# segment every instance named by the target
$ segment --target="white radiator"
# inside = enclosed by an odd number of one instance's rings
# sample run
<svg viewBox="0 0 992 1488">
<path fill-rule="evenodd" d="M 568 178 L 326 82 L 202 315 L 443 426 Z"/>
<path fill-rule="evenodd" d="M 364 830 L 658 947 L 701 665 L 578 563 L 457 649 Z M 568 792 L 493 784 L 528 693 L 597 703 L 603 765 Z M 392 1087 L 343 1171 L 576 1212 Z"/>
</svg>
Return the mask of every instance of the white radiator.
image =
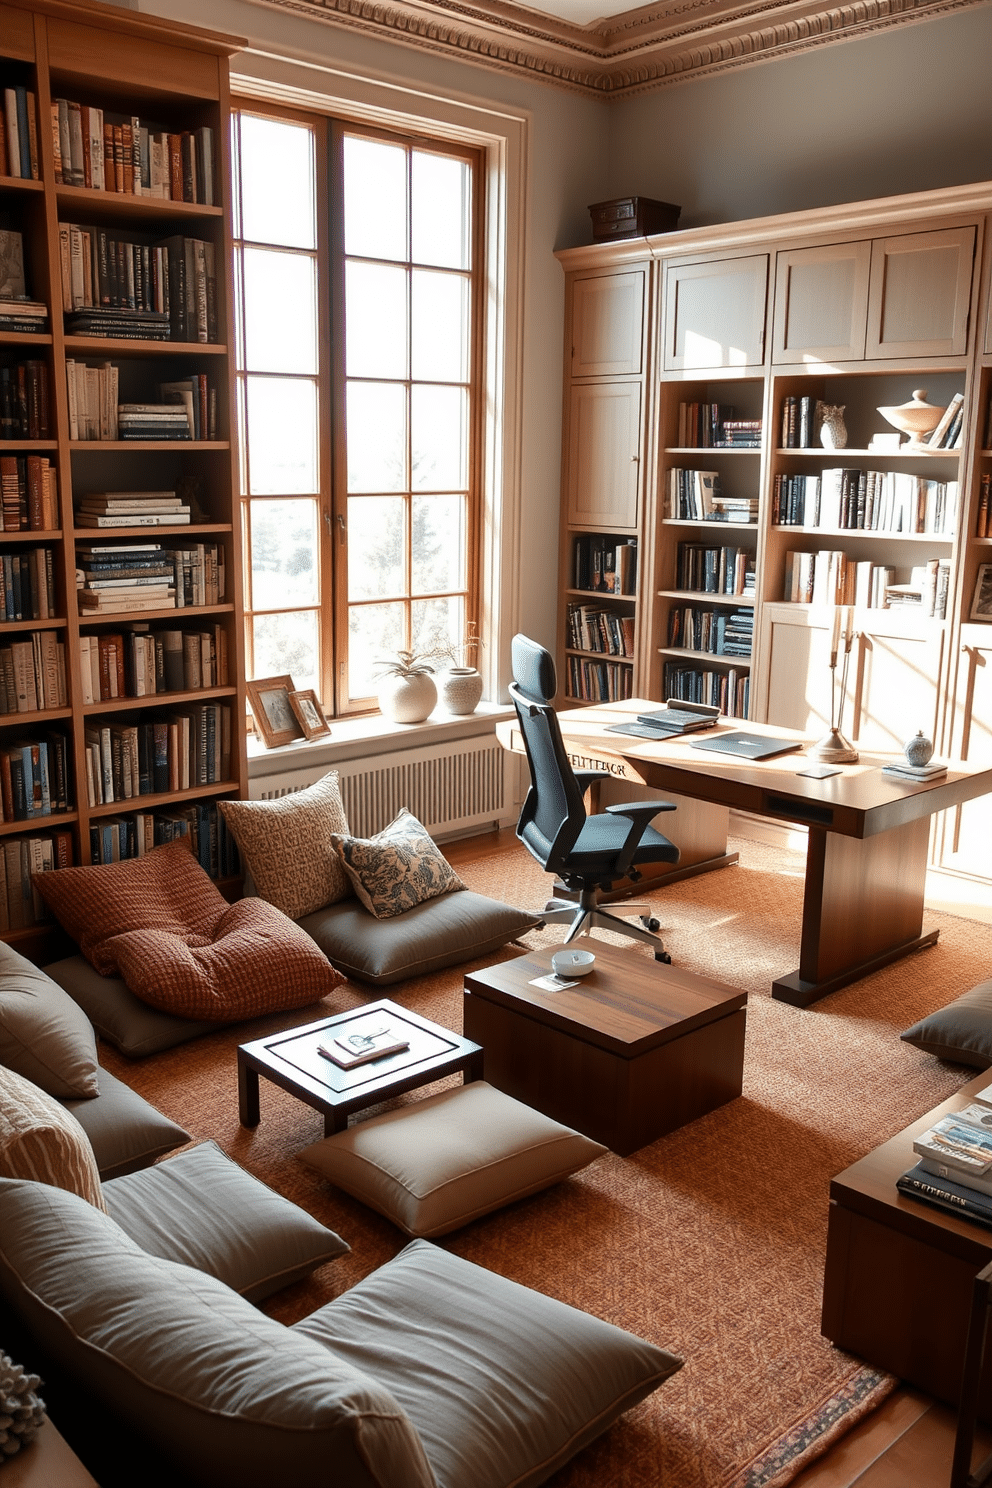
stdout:
<svg viewBox="0 0 992 1488">
<path fill-rule="evenodd" d="M 385 827 L 404 806 L 436 837 L 513 821 L 516 813 L 508 769 L 509 757 L 491 734 L 437 746 L 336 762 L 333 766 L 308 767 L 250 780 L 250 799 L 271 800 L 310 786 L 333 768 L 339 772 L 341 794 L 352 834 L 367 837 Z"/>
</svg>

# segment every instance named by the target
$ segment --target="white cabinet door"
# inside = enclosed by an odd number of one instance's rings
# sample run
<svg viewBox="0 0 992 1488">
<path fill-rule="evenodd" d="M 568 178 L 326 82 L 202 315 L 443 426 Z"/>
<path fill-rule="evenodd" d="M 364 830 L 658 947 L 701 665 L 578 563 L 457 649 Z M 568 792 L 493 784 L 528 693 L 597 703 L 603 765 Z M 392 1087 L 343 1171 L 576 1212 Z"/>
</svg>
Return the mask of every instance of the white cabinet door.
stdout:
<svg viewBox="0 0 992 1488">
<path fill-rule="evenodd" d="M 571 374 L 573 378 L 622 376 L 640 374 L 643 362 L 645 271 L 636 269 L 612 274 L 574 278 L 571 289 Z"/>
<path fill-rule="evenodd" d="M 634 382 L 573 385 L 569 403 L 567 490 L 567 520 L 572 526 L 615 532 L 636 532 L 641 463 L 641 382 Z"/>
<path fill-rule="evenodd" d="M 871 359 L 963 355 L 967 352 L 975 228 L 965 227 L 878 239 L 872 244 L 866 356 Z"/>
<path fill-rule="evenodd" d="M 757 255 L 726 260 L 668 266 L 666 277 L 664 364 L 666 370 L 757 366 L 763 364 L 769 256 Z"/>
<path fill-rule="evenodd" d="M 810 360 L 827 362 L 857 360 L 864 358 L 871 242 L 863 241 L 785 251 L 776 254 L 775 308 L 772 361 L 776 363 L 802 363 Z"/>
</svg>

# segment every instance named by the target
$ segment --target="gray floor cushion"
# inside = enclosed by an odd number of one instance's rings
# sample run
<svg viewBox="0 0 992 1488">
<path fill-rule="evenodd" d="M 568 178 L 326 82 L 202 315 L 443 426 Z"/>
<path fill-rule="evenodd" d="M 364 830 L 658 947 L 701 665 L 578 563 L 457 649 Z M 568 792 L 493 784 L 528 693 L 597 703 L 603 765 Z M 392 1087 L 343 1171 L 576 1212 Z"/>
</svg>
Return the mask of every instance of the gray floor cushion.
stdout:
<svg viewBox="0 0 992 1488">
<path fill-rule="evenodd" d="M 108 1179 L 143 1168 L 160 1156 L 190 1141 L 190 1134 L 161 1113 L 140 1095 L 100 1066 L 98 1073 L 100 1095 L 93 1098 L 66 1100 L 65 1104 L 83 1128 L 90 1140 L 102 1179 Z"/>
<path fill-rule="evenodd" d="M 322 1343 L 360 1370 L 370 1370 L 413 1421 L 439 1484 L 452 1488 L 529 1488 L 540 1483 L 629 1408 L 656 1389 L 682 1366 L 680 1358 L 616 1327 L 486 1270 L 421 1240 L 415 1240 L 394 1259 L 292 1329 Z"/>
<path fill-rule="evenodd" d="M 174 1016 L 152 1007 L 134 995 L 120 978 L 101 975 L 81 954 L 49 964 L 44 971 L 64 989 L 86 1013 L 97 1033 L 127 1056 L 137 1058 L 165 1050 L 228 1025 Z"/>
<path fill-rule="evenodd" d="M 375 986 L 384 986 L 415 976 L 474 959 L 497 949 L 538 924 L 539 916 L 466 889 L 442 895 L 414 906 L 392 918 L 376 919 L 353 897 L 301 918 L 298 923 L 316 942 L 332 964 L 347 976 Z"/>
<path fill-rule="evenodd" d="M 81 1008 L 56 982 L 5 943 L 0 943 L 0 1063 L 25 1077 L 57 1099 L 95 1095 L 98 1089 L 98 1061 L 93 1027 Z"/>
</svg>

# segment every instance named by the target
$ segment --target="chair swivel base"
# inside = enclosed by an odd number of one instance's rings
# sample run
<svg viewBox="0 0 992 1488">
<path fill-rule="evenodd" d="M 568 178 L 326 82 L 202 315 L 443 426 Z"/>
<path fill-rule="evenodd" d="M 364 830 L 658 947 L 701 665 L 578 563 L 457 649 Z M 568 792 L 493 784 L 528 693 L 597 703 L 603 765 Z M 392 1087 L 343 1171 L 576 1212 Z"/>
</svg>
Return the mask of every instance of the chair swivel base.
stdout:
<svg viewBox="0 0 992 1488">
<path fill-rule="evenodd" d="M 542 913 L 544 924 L 569 924 L 569 929 L 563 941 L 567 944 L 582 934 L 588 934 L 596 926 L 644 942 L 653 948 L 656 960 L 670 965 L 671 958 L 659 936 L 653 932 L 659 923 L 652 917 L 641 915 L 642 924 L 621 917 L 602 908 L 595 891 L 582 890 L 576 902 L 551 900 Z"/>
</svg>

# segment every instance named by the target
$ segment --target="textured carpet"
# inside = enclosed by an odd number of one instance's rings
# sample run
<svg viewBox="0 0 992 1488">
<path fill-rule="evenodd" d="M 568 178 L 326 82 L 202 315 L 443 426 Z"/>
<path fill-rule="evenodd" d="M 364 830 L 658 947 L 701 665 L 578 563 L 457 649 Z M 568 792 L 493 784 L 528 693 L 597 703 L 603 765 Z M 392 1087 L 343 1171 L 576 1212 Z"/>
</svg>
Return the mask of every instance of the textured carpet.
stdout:
<svg viewBox="0 0 992 1488">
<path fill-rule="evenodd" d="M 939 944 L 801 1011 L 770 1000 L 770 980 L 798 964 L 803 859 L 749 842 L 736 842 L 741 865 L 676 884 L 651 897 L 677 963 L 750 991 L 743 1097 L 625 1159 L 608 1154 L 574 1179 L 465 1228 L 442 1243 L 464 1257 L 614 1322 L 681 1354 L 686 1367 L 554 1477 L 558 1488 L 779 1488 L 889 1393 L 894 1381 L 833 1348 L 818 1332 L 830 1177 L 956 1089 L 968 1074 L 900 1043 L 899 1030 L 990 974 L 992 928 L 941 914 Z M 352 1252 L 265 1304 L 270 1314 L 290 1322 L 340 1292 L 395 1254 L 405 1242 L 393 1226 L 319 1179 L 293 1155 L 322 1134 L 320 1115 L 262 1080 L 260 1126 L 252 1133 L 237 1124 L 236 1044 L 321 1015 L 322 1006 L 214 1034 L 143 1063 L 131 1063 L 105 1048 L 103 1062 L 201 1139 L 211 1135 L 242 1164 L 344 1236 Z M 535 909 L 544 905 L 550 882 L 521 850 L 457 866 L 470 887 Z M 409 982 L 391 993 L 399 1002 L 460 1031 L 462 969 Z M 364 989 L 346 984 L 326 1002 L 330 1012 L 369 1000 Z M 529 943 L 551 943 L 558 935 L 542 930 Z"/>
</svg>

